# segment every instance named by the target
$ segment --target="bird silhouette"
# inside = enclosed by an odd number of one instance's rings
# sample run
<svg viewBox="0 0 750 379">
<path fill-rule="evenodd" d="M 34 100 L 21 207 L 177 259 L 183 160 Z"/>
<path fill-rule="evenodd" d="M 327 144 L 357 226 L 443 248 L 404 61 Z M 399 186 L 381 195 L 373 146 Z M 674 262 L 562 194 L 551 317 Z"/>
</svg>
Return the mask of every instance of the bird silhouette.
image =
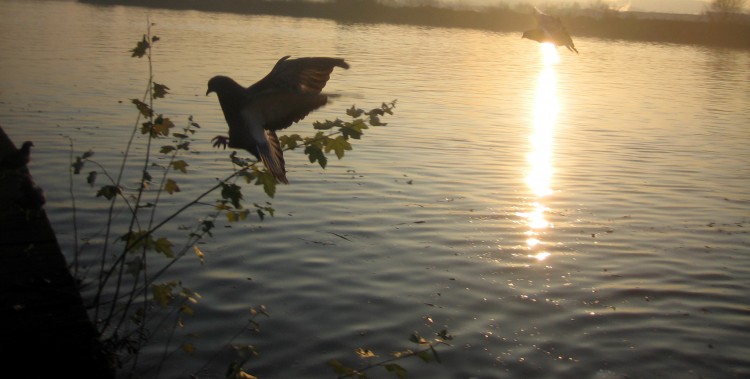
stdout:
<svg viewBox="0 0 750 379">
<path fill-rule="evenodd" d="M 278 61 L 270 72 L 262 79 L 246 88 L 227 76 L 214 76 L 209 80 L 206 95 L 215 92 L 229 128 L 229 137 L 218 136 L 213 139 L 215 148 L 219 146 L 245 149 L 259 159 L 276 179 L 287 184 L 284 156 L 276 132 L 301 120 L 310 113 L 326 104 L 329 96 L 321 93 L 335 67 L 346 69 L 350 67 L 343 59 L 324 57 L 308 57 L 292 59 L 286 56 Z"/>
<path fill-rule="evenodd" d="M 559 17 L 552 16 L 542 12 L 534 6 L 534 14 L 537 24 L 536 28 L 528 30 L 523 33 L 522 37 L 542 43 L 551 43 L 557 46 L 565 46 L 568 50 L 579 53 L 575 46 L 569 33 L 563 24 Z"/>
<path fill-rule="evenodd" d="M 30 150 L 34 145 L 32 141 L 27 141 L 23 143 L 21 148 L 13 152 L 7 154 L 0 158 L 0 168 L 7 170 L 16 170 L 25 166 L 29 163 L 30 159 Z"/>
</svg>

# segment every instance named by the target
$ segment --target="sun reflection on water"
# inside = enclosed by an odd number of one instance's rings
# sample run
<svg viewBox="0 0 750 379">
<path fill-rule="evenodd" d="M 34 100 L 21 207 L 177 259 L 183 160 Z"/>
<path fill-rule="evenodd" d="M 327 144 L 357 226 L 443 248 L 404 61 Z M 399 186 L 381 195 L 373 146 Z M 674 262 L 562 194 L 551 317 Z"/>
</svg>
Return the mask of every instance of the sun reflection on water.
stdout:
<svg viewBox="0 0 750 379">
<path fill-rule="evenodd" d="M 543 203 L 543 198 L 552 193 L 551 184 L 553 173 L 552 161 L 553 137 L 559 106 L 556 90 L 556 75 L 555 66 L 560 60 L 555 46 L 544 42 L 541 47 L 543 67 L 539 74 L 534 104 L 533 127 L 530 138 L 530 144 L 531 150 L 528 155 L 529 173 L 526 179 L 526 183 L 535 197 L 535 201 L 529 204 L 529 211 L 518 215 L 525 218 L 528 227 L 526 244 L 529 251 L 529 257 L 541 261 L 547 259 L 551 254 L 544 249 L 544 243 L 540 238 L 543 231 L 551 226 L 546 218 L 546 214 L 549 210 Z"/>
</svg>

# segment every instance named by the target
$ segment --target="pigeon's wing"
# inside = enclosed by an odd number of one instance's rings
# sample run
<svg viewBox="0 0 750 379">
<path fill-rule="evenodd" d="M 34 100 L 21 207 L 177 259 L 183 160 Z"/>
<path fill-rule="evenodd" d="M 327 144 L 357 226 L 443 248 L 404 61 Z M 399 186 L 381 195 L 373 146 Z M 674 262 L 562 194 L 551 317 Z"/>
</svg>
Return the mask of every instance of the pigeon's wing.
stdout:
<svg viewBox="0 0 750 379">
<path fill-rule="evenodd" d="M 268 91 L 283 90 L 297 91 L 305 93 L 316 94 L 320 93 L 327 83 L 334 68 L 337 67 L 348 69 L 349 65 L 344 60 L 339 58 L 319 57 L 310 57 L 291 59 L 287 56 L 280 59 L 268 75 L 248 88 L 251 93 L 259 93 Z"/>
<path fill-rule="evenodd" d="M 293 123 L 300 121 L 310 113 L 326 104 L 328 99 L 326 95 L 318 93 L 317 94 L 289 91 L 266 92 L 256 97 L 246 108 L 251 112 L 258 115 L 263 119 L 263 128 L 270 130 L 280 130 L 288 127 Z"/>
<path fill-rule="evenodd" d="M 267 122 L 263 113 L 258 111 L 259 110 L 251 105 L 242 110 L 241 114 L 244 124 L 241 132 L 241 138 L 251 142 L 258 156 L 268 170 L 275 178 L 284 183 L 288 184 L 285 172 L 285 162 L 279 140 L 274 130 L 264 128 Z M 234 137 L 230 135 L 230 143 Z"/>
</svg>

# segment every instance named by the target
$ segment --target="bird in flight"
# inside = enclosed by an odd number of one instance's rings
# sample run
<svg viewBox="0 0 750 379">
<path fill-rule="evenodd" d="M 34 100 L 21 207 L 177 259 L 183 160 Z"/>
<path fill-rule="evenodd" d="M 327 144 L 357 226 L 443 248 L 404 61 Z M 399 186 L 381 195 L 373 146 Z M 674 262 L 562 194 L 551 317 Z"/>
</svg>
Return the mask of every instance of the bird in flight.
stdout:
<svg viewBox="0 0 750 379">
<path fill-rule="evenodd" d="M 262 79 L 246 88 L 227 76 L 214 76 L 209 80 L 206 95 L 215 92 L 229 128 L 229 136 L 218 136 L 213 139 L 215 148 L 220 146 L 244 149 L 263 162 L 268 171 L 279 181 L 288 184 L 283 153 L 276 132 L 301 120 L 310 113 L 326 104 L 329 97 L 321 92 L 335 67 L 346 69 L 350 67 L 343 59 L 324 57 L 308 57 L 292 59 L 286 56 L 278 61 L 270 72 Z"/>
<path fill-rule="evenodd" d="M 522 37 L 542 43 L 548 42 L 558 46 L 564 46 L 569 50 L 578 53 L 570 35 L 565 27 L 559 17 L 552 16 L 542 12 L 534 6 L 534 13 L 537 23 L 537 27 L 533 29 L 524 32 Z"/>
</svg>

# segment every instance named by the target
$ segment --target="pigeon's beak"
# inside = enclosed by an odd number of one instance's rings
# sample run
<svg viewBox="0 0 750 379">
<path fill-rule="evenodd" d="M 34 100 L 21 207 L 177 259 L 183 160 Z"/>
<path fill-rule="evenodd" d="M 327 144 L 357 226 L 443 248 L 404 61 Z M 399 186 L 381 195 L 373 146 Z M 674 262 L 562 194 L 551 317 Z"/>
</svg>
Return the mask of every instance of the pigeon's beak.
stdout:
<svg viewBox="0 0 750 379">
<path fill-rule="evenodd" d="M 207 89 L 206 94 L 207 97 L 211 92 L 214 92 L 210 89 L 211 88 Z"/>
</svg>

